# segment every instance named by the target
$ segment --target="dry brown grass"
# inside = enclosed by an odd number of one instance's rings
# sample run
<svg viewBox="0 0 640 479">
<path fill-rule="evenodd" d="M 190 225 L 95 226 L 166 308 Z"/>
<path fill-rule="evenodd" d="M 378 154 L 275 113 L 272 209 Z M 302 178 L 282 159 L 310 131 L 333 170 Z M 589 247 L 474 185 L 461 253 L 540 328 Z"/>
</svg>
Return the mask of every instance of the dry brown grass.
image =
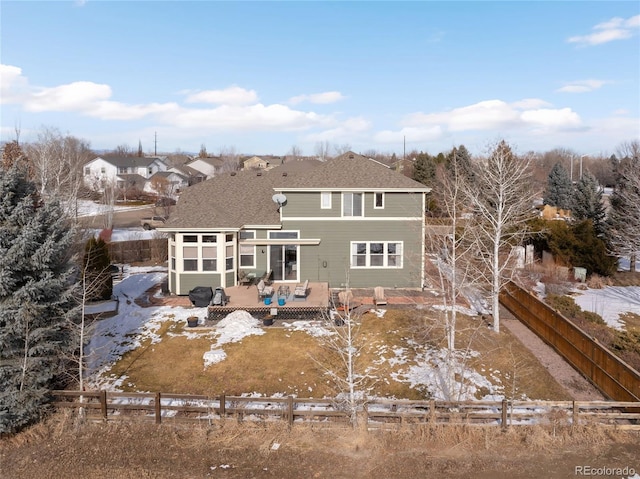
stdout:
<svg viewBox="0 0 640 479">
<path fill-rule="evenodd" d="M 179 334 L 184 330 L 184 322 L 165 321 L 158 333 L 163 339 L 158 343 L 145 342 L 139 348 L 124 355 L 109 371 L 114 378 L 126 377 L 122 387 L 126 391 L 160 391 L 170 393 L 214 395 L 222 394 L 233 395 L 256 392 L 265 395 L 282 394 L 313 398 L 334 397 L 337 391 L 318 363 L 331 364 L 320 340 L 304 332 L 275 327 L 266 328 L 264 335 L 246 336 L 241 342 L 225 344 L 222 348 L 227 356 L 225 360 L 204 369 L 203 355 L 215 342 L 210 333 L 204 332 L 194 340 Z M 495 334 L 482 320 L 459 315 L 457 348 L 470 348 L 481 353 L 468 361 L 471 368 L 486 376 L 492 376 L 500 381 L 507 397 L 557 400 L 570 399 L 567 394 L 524 346 L 507 331 Z M 374 377 L 370 395 L 411 399 L 425 399 L 425 392 L 411 387 L 408 383 L 392 379 L 391 375 L 407 368 L 407 364 L 390 364 L 388 360 L 395 356 L 394 349 L 402 348 L 410 363 L 415 354 L 411 341 L 421 344 L 428 342 L 441 348 L 443 335 L 439 327 L 431 327 L 429 338 L 417 326 L 424 323 L 423 330 L 433 319 L 433 312 L 389 309 L 383 319 L 368 313 L 364 315 L 360 333 L 366 343 L 358 360 L 364 370 Z M 489 391 L 480 391 L 480 397 Z"/>
<path fill-rule="evenodd" d="M 401 425 L 392 430 L 351 429 L 347 427 L 326 428 L 320 425 L 302 424 L 289 429 L 285 423 L 241 423 L 231 420 L 217 422 L 210 426 L 181 426 L 165 424 L 158 426 L 148 423 L 87 423 L 79 427 L 69 414 L 56 414 L 48 420 L 13 437 L 0 441 L 0 469 L 2 477 L 17 479 L 75 477 L 102 478 L 184 478 L 220 477 L 231 478 L 264 477 L 366 478 L 375 477 L 395 478 L 428 477 L 464 478 L 473 477 L 502 479 L 545 477 L 573 477 L 574 465 L 599 463 L 609 466 L 628 466 L 640 470 L 637 458 L 639 434 L 593 426 L 544 425 L 511 427 L 504 431 L 497 427 Z"/>
</svg>

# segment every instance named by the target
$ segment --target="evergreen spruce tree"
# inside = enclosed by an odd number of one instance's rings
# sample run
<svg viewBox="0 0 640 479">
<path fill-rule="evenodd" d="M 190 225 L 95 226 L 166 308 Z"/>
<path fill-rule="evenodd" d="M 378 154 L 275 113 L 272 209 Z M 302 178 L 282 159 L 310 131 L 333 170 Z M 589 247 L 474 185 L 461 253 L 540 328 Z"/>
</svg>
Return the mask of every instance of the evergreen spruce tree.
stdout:
<svg viewBox="0 0 640 479">
<path fill-rule="evenodd" d="M 420 152 L 417 156 L 414 165 L 413 179 L 428 186 L 433 186 L 436 178 L 436 159 L 427 153 Z"/>
<path fill-rule="evenodd" d="M 556 163 L 550 172 L 548 176 L 547 186 L 544 197 L 544 203 L 564 210 L 572 210 L 573 186 L 568 173 L 561 163 Z"/>
<path fill-rule="evenodd" d="M 453 148 L 446 158 L 446 169 L 452 174 L 457 177 L 461 177 L 460 179 L 467 181 L 469 184 L 473 184 L 475 180 L 475 174 L 473 170 L 473 166 L 470 154 L 464 145 L 461 145 L 457 148 Z"/>
<path fill-rule="evenodd" d="M 0 168 L 0 434 L 14 432 L 35 421 L 44 413 L 50 389 L 59 386 L 68 358 L 74 347 L 74 337 L 69 326 L 79 312 L 74 296 L 75 286 L 69 253 L 73 240 L 73 232 L 65 221 L 62 208 L 57 202 L 42 202 L 37 193 L 35 184 L 27 178 L 25 170 L 19 167 L 21 162 L 17 161 L 8 169 Z"/>
<path fill-rule="evenodd" d="M 606 211 L 602 199 L 602 191 L 592 173 L 586 172 L 577 184 L 573 198 L 572 214 L 575 219 L 580 220 L 588 219 L 592 222 L 594 230 L 599 237 L 603 237 L 606 231 Z"/>
<path fill-rule="evenodd" d="M 113 291 L 113 280 L 109 269 L 111 262 L 107 245 L 102 238 L 91 237 L 88 241 L 85 247 L 85 252 L 83 260 L 83 265 L 85 273 L 85 283 L 90 284 L 91 288 L 86 294 L 86 301 L 99 300 L 107 300 L 111 298 Z"/>
</svg>

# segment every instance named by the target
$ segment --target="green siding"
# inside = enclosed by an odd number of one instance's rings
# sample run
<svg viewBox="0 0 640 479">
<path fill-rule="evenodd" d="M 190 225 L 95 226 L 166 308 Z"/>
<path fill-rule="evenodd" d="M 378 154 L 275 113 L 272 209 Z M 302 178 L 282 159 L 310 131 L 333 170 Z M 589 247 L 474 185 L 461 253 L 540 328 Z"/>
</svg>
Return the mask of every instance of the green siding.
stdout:
<svg viewBox="0 0 640 479">
<path fill-rule="evenodd" d="M 375 195 L 372 191 L 365 193 L 365 217 L 421 217 L 422 213 L 422 194 L 409 193 L 389 192 L 384 192 L 384 208 L 380 209 L 374 209 L 374 201 Z"/>
<path fill-rule="evenodd" d="M 221 285 L 221 275 L 218 273 L 195 273 L 193 274 L 184 274 L 180 275 L 180 287 L 177 293 L 179 295 L 187 295 L 190 290 L 198 286 L 210 286 L 215 289 L 217 287 Z"/>
<path fill-rule="evenodd" d="M 384 208 L 374 209 L 374 192 L 364 192 L 364 217 L 420 217 L 422 213 L 422 201 L 423 193 L 389 192 L 384 192 Z M 287 203 L 282 209 L 282 218 L 309 217 L 325 218 L 336 217 L 341 217 L 342 197 L 341 192 L 332 192 L 332 209 L 321 209 L 321 192 L 287 192 Z"/>
<path fill-rule="evenodd" d="M 332 209 L 321 209 L 321 192 L 285 192 L 287 199 L 287 203 L 281 210 L 283 219 L 286 217 L 333 217 L 340 216 L 340 210 L 341 204 L 340 193 L 336 192 L 332 192 Z"/>
<path fill-rule="evenodd" d="M 261 277 L 266 271 L 267 264 L 268 248 L 265 246 L 256 246 L 255 249 L 256 251 L 255 268 L 249 268 L 239 267 L 239 269 L 248 273 L 252 273 L 256 275 L 256 277 Z M 259 237 L 259 239 L 264 239 L 266 236 L 266 231 L 265 234 Z"/>
<path fill-rule="evenodd" d="M 395 287 L 421 287 L 421 266 L 423 259 L 421 221 L 408 222 L 402 221 L 368 221 L 364 220 L 355 222 L 339 221 L 293 221 L 283 221 L 283 229 L 300 229 L 302 238 L 322 238 L 320 245 L 304 245 L 300 247 L 299 269 L 301 282 L 305 280 L 329 282 L 332 287 L 346 286 L 347 278 L 351 287 L 372 287 L 376 286 Z M 351 241 L 400 241 L 404 243 L 402 269 L 382 268 L 350 269 L 350 247 Z"/>
</svg>

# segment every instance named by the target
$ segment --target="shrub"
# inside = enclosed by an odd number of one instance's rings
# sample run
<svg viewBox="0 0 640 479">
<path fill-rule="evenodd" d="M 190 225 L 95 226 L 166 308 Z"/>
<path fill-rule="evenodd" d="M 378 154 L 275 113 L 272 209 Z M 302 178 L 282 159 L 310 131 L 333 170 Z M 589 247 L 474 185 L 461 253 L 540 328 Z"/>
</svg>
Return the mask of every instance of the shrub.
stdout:
<svg viewBox="0 0 640 479">
<path fill-rule="evenodd" d="M 85 292 L 87 301 L 98 300 L 107 300 L 111 298 L 113 291 L 113 282 L 110 269 L 111 261 L 107 245 L 103 239 L 92 237 L 87 242 L 85 248 L 85 253 L 83 259 L 83 269 L 85 273 Z"/>
</svg>

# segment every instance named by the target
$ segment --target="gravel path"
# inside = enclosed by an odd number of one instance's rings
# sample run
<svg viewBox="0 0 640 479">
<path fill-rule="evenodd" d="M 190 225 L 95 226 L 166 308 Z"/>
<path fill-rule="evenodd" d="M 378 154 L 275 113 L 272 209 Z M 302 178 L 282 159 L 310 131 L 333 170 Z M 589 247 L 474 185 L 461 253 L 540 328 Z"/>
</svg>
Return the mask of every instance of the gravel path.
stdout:
<svg viewBox="0 0 640 479">
<path fill-rule="evenodd" d="M 594 386 L 570 365 L 552 348 L 543 341 L 525 325 L 518 320 L 509 312 L 505 309 L 501 307 L 501 325 L 505 327 L 516 337 L 520 340 L 523 345 L 533 353 L 540 362 L 566 391 L 577 401 L 606 400 L 605 396 Z"/>
</svg>

